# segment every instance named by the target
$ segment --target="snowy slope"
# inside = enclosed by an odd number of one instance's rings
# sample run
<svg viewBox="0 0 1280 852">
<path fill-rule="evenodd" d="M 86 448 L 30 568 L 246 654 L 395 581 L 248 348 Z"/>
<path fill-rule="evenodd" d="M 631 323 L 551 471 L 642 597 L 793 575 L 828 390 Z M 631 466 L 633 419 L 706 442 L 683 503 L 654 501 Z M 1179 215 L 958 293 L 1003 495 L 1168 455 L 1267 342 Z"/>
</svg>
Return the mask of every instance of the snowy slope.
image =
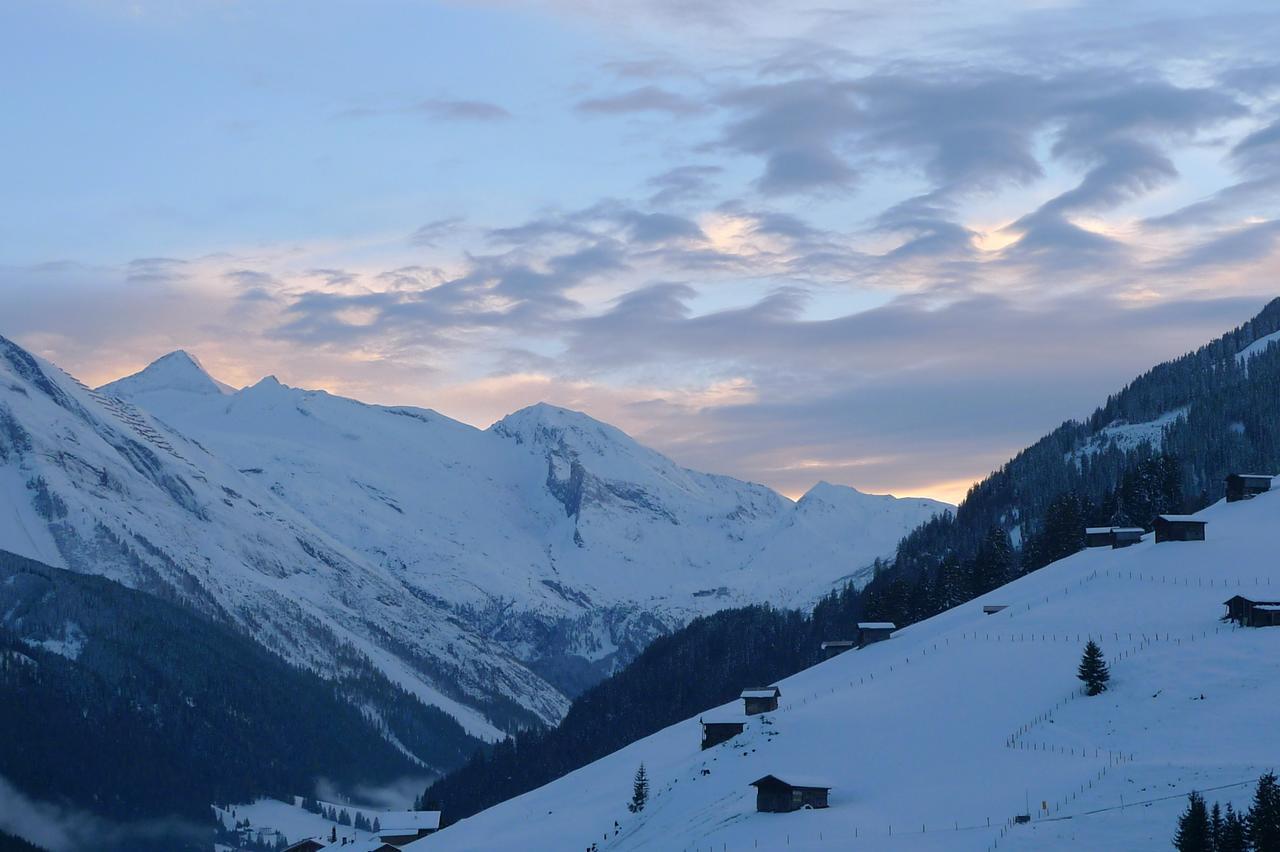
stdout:
<svg viewBox="0 0 1280 852">
<path fill-rule="evenodd" d="M 805 603 L 891 551 L 899 538 L 943 504 L 879 497 L 824 486 L 830 499 L 796 504 L 759 485 L 688 471 L 583 414 L 537 405 L 481 431 L 425 409 L 372 406 L 320 392 L 289 388 L 270 377 L 237 392 L 211 378 L 187 353 L 172 353 L 137 374 L 95 392 L 0 337 L 0 547 L 78 571 L 102 573 L 134 587 L 185 598 L 207 611 L 236 620 L 269 647 L 324 673 L 350 648 L 425 701 L 441 707 L 477 736 L 497 737 L 499 725 L 560 718 L 572 693 L 602 676 L 658 634 L 700 613 L 746 602 Z"/>
<path fill-rule="evenodd" d="M 821 486 L 823 497 L 793 502 L 762 486 L 687 470 L 611 427 L 582 414 L 546 405 L 532 405 L 481 431 L 426 409 L 373 406 L 321 392 L 290 388 L 270 377 L 230 396 L 217 391 L 190 357 L 170 354 L 138 374 L 101 389 L 144 408 L 223 459 L 350 548 L 451 609 L 454 616 L 485 636 L 493 637 L 566 694 L 581 688 L 634 654 L 658 634 L 703 612 L 763 600 L 803 606 L 892 550 L 903 534 L 944 507 L 943 503 L 859 494 L 853 489 Z"/>
<path fill-rule="evenodd" d="M 599 844 L 600 850 L 942 850 L 1167 849 L 1186 792 L 1235 785 L 1209 793 L 1209 798 L 1246 805 L 1252 790 L 1245 782 L 1280 763 L 1274 708 L 1280 700 L 1280 629 L 1240 630 L 1220 622 L 1224 600 L 1236 592 L 1280 599 L 1280 492 L 1247 502 L 1215 505 L 1200 514 L 1208 523 L 1207 542 L 1153 544 L 1151 537 L 1125 550 L 1087 550 L 899 633 L 887 641 L 834 658 L 781 682 L 781 710 L 751 719 L 743 736 L 700 752 L 698 719 L 688 719 L 543 787 L 448 828 L 420 846 L 441 852 L 506 848 L 555 850 Z M 830 809 L 758 815 L 751 780 L 795 773 L 832 785 Z M 1113 666 L 1113 688 L 1097 698 L 1084 697 L 1074 676 L 1084 642 L 1098 639 Z M 643 761 L 653 790 L 648 807 L 638 816 L 627 811 L 633 773 Z M 737 703 L 703 713 L 713 719 L 740 712 Z M 1031 826 L 1008 824 L 1030 802 Z M 998 615 L 983 615 L 984 604 L 1008 605 Z"/>
<path fill-rule="evenodd" d="M 1277 332 L 1261 337 L 1235 355 L 1237 362 L 1242 365 L 1247 366 L 1249 360 L 1254 357 L 1260 354 L 1274 344 L 1280 341 L 1280 332 Z"/>
</svg>

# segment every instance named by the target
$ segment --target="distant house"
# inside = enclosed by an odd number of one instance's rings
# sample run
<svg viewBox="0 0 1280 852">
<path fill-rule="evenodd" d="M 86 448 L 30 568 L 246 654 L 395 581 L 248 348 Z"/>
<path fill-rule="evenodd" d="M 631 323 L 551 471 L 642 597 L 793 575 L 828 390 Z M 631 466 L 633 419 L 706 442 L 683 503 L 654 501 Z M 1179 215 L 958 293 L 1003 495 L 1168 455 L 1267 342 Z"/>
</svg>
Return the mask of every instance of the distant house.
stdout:
<svg viewBox="0 0 1280 852">
<path fill-rule="evenodd" d="M 1227 619 L 1236 622 L 1242 626 L 1255 627 L 1280 625 L 1280 618 L 1276 617 L 1280 609 L 1280 601 L 1271 601 L 1255 600 L 1238 594 L 1224 602 L 1227 608 Z"/>
<path fill-rule="evenodd" d="M 720 719 L 715 721 L 701 720 L 702 732 L 701 750 L 705 750 L 732 739 L 742 733 L 746 723 L 746 719 Z"/>
<path fill-rule="evenodd" d="M 1145 530 L 1139 527 L 1117 527 L 1112 529 L 1112 548 L 1117 549 L 1127 547 L 1140 542 L 1145 534 Z"/>
<path fill-rule="evenodd" d="M 441 811 L 395 811 L 378 813 L 379 829 L 376 833 L 379 841 L 394 847 L 400 847 L 440 830 Z"/>
<path fill-rule="evenodd" d="M 1273 478 L 1269 475 L 1247 474 L 1238 474 L 1234 473 L 1226 476 L 1226 496 L 1227 502 L 1235 502 L 1252 498 L 1270 490 Z"/>
<path fill-rule="evenodd" d="M 1205 534 L 1206 522 L 1189 515 L 1170 515 L 1158 515 L 1153 522 L 1156 543 L 1175 541 L 1205 541 Z"/>
<path fill-rule="evenodd" d="M 1130 527 L 1090 527 L 1085 530 L 1086 546 L 1090 548 L 1099 547 L 1105 547 L 1120 548 L 1129 546 L 1140 542 L 1145 532 L 1142 528 Z"/>
<path fill-rule="evenodd" d="M 317 852 L 326 848 L 329 844 L 314 838 L 309 838 L 295 843 L 285 848 L 282 852 Z"/>
<path fill-rule="evenodd" d="M 896 628 L 896 624 L 889 622 L 863 622 L 858 624 L 858 637 L 857 641 L 858 647 L 862 648 L 874 643 L 888 639 Z"/>
<path fill-rule="evenodd" d="M 983 613 L 987 615 L 994 614 L 1006 609 L 1009 605 L 983 605 Z"/>
<path fill-rule="evenodd" d="M 756 687 L 744 689 L 740 696 L 744 702 L 744 713 L 749 716 L 776 710 L 780 696 L 780 690 L 776 685 L 767 687 Z"/>
<path fill-rule="evenodd" d="M 821 642 L 821 647 L 824 659 L 829 659 L 855 647 L 856 643 L 852 640 L 829 640 Z"/>
<path fill-rule="evenodd" d="M 788 775 L 785 779 L 774 775 L 767 775 L 751 783 L 757 790 L 757 812 L 783 813 L 808 808 L 827 808 L 830 785 L 817 780 Z"/>
<path fill-rule="evenodd" d="M 1113 527 L 1087 527 L 1085 531 L 1086 547 L 1089 548 L 1111 546 L 1113 542 L 1112 535 Z"/>
</svg>

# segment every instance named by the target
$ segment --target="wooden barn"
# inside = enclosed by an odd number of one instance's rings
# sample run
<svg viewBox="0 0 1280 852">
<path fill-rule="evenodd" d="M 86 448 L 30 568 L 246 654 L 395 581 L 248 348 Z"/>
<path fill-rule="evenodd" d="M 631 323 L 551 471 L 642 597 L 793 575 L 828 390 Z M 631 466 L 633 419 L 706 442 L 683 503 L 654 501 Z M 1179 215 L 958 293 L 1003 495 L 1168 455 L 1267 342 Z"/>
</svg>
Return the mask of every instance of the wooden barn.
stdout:
<svg viewBox="0 0 1280 852">
<path fill-rule="evenodd" d="M 777 710 L 780 696 L 780 690 L 776 685 L 767 687 L 756 687 L 744 689 L 740 696 L 744 702 L 744 713 L 749 716 Z"/>
<path fill-rule="evenodd" d="M 1273 478 L 1269 475 L 1247 474 L 1232 473 L 1226 477 L 1226 502 L 1235 502 L 1252 498 L 1270 490 Z"/>
<path fill-rule="evenodd" d="M 1112 545 L 1113 549 L 1117 549 L 1127 547 L 1141 542 L 1145 533 L 1144 529 L 1137 527 L 1117 527 L 1112 529 Z"/>
<path fill-rule="evenodd" d="M 1264 603 L 1259 603 L 1252 608 L 1247 626 L 1254 627 L 1273 627 L 1280 626 L 1280 604 Z"/>
<path fill-rule="evenodd" d="M 994 605 L 990 604 L 983 606 L 983 614 L 989 615 L 997 613 L 1006 609 L 1009 605 Z"/>
<path fill-rule="evenodd" d="M 858 630 L 857 647 L 862 648 L 874 643 L 888 639 L 896 628 L 896 624 L 889 622 L 863 622 L 857 624 Z"/>
<path fill-rule="evenodd" d="M 1108 547 L 1113 544 L 1112 527 L 1086 527 L 1085 532 L 1086 548 L 1102 547 Z"/>
<path fill-rule="evenodd" d="M 441 811 L 396 811 L 376 814 L 380 825 L 376 836 L 381 842 L 398 848 L 435 832 L 440 829 Z"/>
<path fill-rule="evenodd" d="M 1175 541 L 1205 541 L 1206 522 L 1189 515 L 1174 515 L 1170 514 L 1157 516 L 1153 522 L 1156 543 Z"/>
<path fill-rule="evenodd" d="M 852 640 L 829 640 L 821 642 L 821 648 L 824 659 L 829 659 L 855 647 L 856 643 Z"/>
<path fill-rule="evenodd" d="M 784 813 L 804 809 L 828 808 L 830 785 L 817 780 L 787 775 L 786 780 L 774 775 L 767 775 L 751 783 L 757 790 L 757 812 Z"/>
<path fill-rule="evenodd" d="M 1274 626 L 1279 623 L 1271 610 L 1261 608 L 1268 607 L 1275 607 L 1280 608 L 1280 601 L 1262 600 L 1256 600 L 1237 594 L 1223 603 L 1227 608 L 1225 619 L 1236 622 L 1242 626 Z M 1261 609 L 1261 614 L 1255 615 Z"/>
<path fill-rule="evenodd" d="M 742 733 L 745 728 L 746 719 L 720 719 L 711 721 L 700 719 L 702 730 L 701 750 L 705 750 L 732 739 Z"/>
</svg>

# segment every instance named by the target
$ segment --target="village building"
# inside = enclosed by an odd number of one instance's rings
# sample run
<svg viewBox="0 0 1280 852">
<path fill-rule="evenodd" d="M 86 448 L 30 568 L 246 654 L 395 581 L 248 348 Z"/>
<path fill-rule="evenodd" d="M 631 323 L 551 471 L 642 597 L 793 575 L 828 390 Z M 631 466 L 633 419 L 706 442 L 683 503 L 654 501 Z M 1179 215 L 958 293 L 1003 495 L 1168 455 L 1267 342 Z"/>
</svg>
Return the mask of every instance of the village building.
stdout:
<svg viewBox="0 0 1280 852">
<path fill-rule="evenodd" d="M 757 790 L 757 812 L 784 813 L 804 809 L 828 808 L 830 785 L 818 780 L 789 775 L 784 778 L 774 775 L 767 775 L 751 783 Z"/>
<path fill-rule="evenodd" d="M 732 739 L 742 733 L 745 728 L 746 722 L 745 717 L 735 719 L 719 719 L 711 721 L 700 719 L 702 730 L 701 750 L 705 750 Z"/>
<path fill-rule="evenodd" d="M 874 643 L 888 639 L 896 628 L 896 624 L 889 622 L 863 622 L 857 624 L 858 630 L 857 646 L 862 648 Z"/>
<path fill-rule="evenodd" d="M 1189 515 L 1168 515 L 1158 515 L 1153 522 L 1156 543 L 1175 541 L 1205 541 L 1205 534 L 1206 522 Z"/>
<path fill-rule="evenodd" d="M 1280 625 L 1280 618 L 1276 618 L 1280 610 L 1280 601 L 1270 600 L 1256 600 L 1237 594 L 1223 603 L 1227 608 L 1226 620 L 1237 622 L 1240 626 L 1251 627 L 1274 626 Z"/>
<path fill-rule="evenodd" d="M 1101 547 L 1123 548 L 1140 542 L 1145 532 L 1142 528 L 1134 527 L 1111 527 L 1089 527 L 1085 529 L 1086 547 L 1090 548 Z"/>
<path fill-rule="evenodd" d="M 309 838 L 297 842 L 286 847 L 282 852 L 317 852 L 324 849 L 329 845 L 327 841 L 323 841 L 313 838 Z"/>
<path fill-rule="evenodd" d="M 1227 502 L 1235 502 L 1252 498 L 1270 490 L 1273 479 L 1272 475 L 1246 474 L 1232 473 L 1225 478 Z"/>
<path fill-rule="evenodd" d="M 441 811 L 398 811 L 378 813 L 379 829 L 376 833 L 379 840 L 394 847 L 399 847 L 438 831 L 440 827 Z"/>
<path fill-rule="evenodd" d="M 997 613 L 1006 609 L 1009 605 L 989 605 L 983 605 L 983 614 L 989 615 Z"/>
<path fill-rule="evenodd" d="M 829 659 L 855 647 L 855 642 L 852 640 L 829 640 L 821 642 L 821 648 L 824 659 Z"/>
<path fill-rule="evenodd" d="M 1112 529 L 1112 545 L 1113 549 L 1117 549 L 1127 547 L 1141 542 L 1146 531 L 1139 527 L 1117 527 Z"/>
<path fill-rule="evenodd" d="M 740 696 L 744 702 L 744 713 L 749 716 L 776 710 L 781 693 L 777 685 L 767 687 L 756 687 L 744 689 Z"/>
</svg>

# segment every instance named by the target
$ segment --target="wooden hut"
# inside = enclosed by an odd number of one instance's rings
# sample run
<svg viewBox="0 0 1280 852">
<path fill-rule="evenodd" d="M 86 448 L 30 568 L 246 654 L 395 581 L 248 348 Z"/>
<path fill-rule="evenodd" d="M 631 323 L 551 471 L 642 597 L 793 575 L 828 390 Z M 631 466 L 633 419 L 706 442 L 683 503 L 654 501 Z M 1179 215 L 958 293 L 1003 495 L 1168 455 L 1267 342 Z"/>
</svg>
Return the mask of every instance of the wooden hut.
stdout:
<svg viewBox="0 0 1280 852">
<path fill-rule="evenodd" d="M 1108 547 L 1113 544 L 1112 527 L 1086 527 L 1085 532 L 1086 548 L 1103 547 Z"/>
<path fill-rule="evenodd" d="M 1175 541 L 1205 541 L 1205 534 L 1206 522 L 1189 515 L 1169 515 L 1159 515 L 1153 522 L 1156 543 Z"/>
<path fill-rule="evenodd" d="M 746 719 L 720 719 L 712 721 L 700 719 L 702 730 L 701 750 L 706 750 L 734 738 L 742 733 L 746 724 Z"/>
<path fill-rule="evenodd" d="M 376 814 L 380 825 L 377 834 L 378 841 L 395 847 L 400 847 L 440 830 L 441 811 L 397 811 Z"/>
<path fill-rule="evenodd" d="M 857 647 L 862 648 L 874 643 L 888 639 L 896 628 L 896 624 L 889 622 L 863 622 L 857 624 L 858 630 Z"/>
<path fill-rule="evenodd" d="M 775 775 L 767 775 L 751 783 L 757 790 L 757 812 L 782 813 L 811 808 L 827 808 L 830 785 L 818 780 L 789 775 L 785 779 Z"/>
<path fill-rule="evenodd" d="M 1117 549 L 1127 547 L 1141 542 L 1145 533 L 1144 529 L 1137 527 L 1116 527 L 1112 529 L 1112 545 L 1113 549 Z"/>
<path fill-rule="evenodd" d="M 1226 502 L 1235 502 L 1252 498 L 1270 490 L 1273 478 L 1269 475 L 1247 474 L 1232 473 L 1226 477 Z"/>
<path fill-rule="evenodd" d="M 1280 626 L 1280 604 L 1270 603 L 1258 603 L 1251 609 L 1248 627 L 1271 627 Z"/>
<path fill-rule="evenodd" d="M 1009 605 L 983 605 L 983 613 L 987 615 L 995 614 L 1007 608 Z"/>
<path fill-rule="evenodd" d="M 852 640 L 829 640 L 821 642 L 821 648 L 824 659 L 829 659 L 855 647 L 856 643 Z"/>
<path fill-rule="evenodd" d="M 740 696 L 744 702 L 744 713 L 749 716 L 777 710 L 780 696 L 780 690 L 776 685 L 767 687 L 755 687 L 744 689 Z"/>
<path fill-rule="evenodd" d="M 1262 608 L 1271 607 L 1280 607 L 1280 601 L 1268 600 L 1256 600 L 1237 594 L 1223 603 L 1227 608 L 1225 619 L 1236 622 L 1242 626 L 1275 626 L 1277 622 L 1271 610 Z M 1260 609 L 1263 614 L 1255 615 Z"/>
</svg>

